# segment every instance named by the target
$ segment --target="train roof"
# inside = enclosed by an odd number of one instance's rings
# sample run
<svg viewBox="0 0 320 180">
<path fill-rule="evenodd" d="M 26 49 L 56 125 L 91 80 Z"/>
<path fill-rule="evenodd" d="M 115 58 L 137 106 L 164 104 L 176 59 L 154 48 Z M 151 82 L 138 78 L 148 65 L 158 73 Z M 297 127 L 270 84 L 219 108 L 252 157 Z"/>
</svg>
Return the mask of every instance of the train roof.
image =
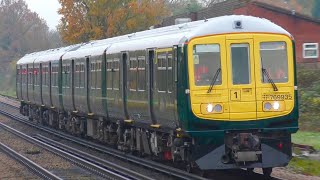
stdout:
<svg viewBox="0 0 320 180">
<path fill-rule="evenodd" d="M 19 60 L 17 64 L 32 63 L 33 61 L 38 62 L 57 60 L 63 55 L 63 60 L 68 59 L 72 59 L 83 58 L 87 56 L 91 56 L 102 55 L 105 50 L 107 54 L 118 53 L 122 51 L 131 51 L 149 48 L 155 48 L 170 47 L 174 45 L 179 45 L 195 37 L 202 36 L 220 34 L 245 32 L 268 33 L 283 34 L 292 37 L 288 31 L 266 19 L 256 17 L 240 15 L 231 15 L 229 16 L 224 16 L 181 24 L 149 30 L 134 33 L 116 37 L 100 40 L 93 41 L 82 45 L 78 45 L 76 49 L 52 50 L 53 52 L 44 51 L 31 55 L 27 55 Z M 236 22 L 241 22 L 241 28 L 236 28 Z"/>
<path fill-rule="evenodd" d="M 26 55 L 20 59 L 17 63 L 18 64 L 29 64 L 35 62 L 35 63 L 42 62 L 46 62 L 55 60 L 59 60 L 62 55 L 69 51 L 75 50 L 81 46 L 81 44 L 75 44 L 77 45 L 72 45 L 70 46 L 53 49 L 51 49 L 43 51 L 31 53 Z"/>
</svg>

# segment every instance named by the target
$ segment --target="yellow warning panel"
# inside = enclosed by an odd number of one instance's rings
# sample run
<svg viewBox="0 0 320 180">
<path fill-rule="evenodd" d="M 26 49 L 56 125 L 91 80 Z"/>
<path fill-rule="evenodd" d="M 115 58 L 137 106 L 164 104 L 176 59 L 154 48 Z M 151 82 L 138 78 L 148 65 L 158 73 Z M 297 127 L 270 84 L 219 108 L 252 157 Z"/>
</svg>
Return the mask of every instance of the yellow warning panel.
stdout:
<svg viewBox="0 0 320 180">
<path fill-rule="evenodd" d="M 235 89 L 231 90 L 230 91 L 230 100 L 233 101 L 241 101 L 241 90 L 240 89 L 234 90 Z"/>
</svg>

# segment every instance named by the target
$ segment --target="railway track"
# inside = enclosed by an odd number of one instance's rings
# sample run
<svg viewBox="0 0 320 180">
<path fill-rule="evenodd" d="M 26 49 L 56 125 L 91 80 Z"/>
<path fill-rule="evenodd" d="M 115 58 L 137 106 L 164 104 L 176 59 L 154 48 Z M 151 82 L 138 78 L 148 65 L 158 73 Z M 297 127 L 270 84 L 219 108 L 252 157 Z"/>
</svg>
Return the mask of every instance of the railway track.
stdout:
<svg viewBox="0 0 320 180">
<path fill-rule="evenodd" d="M 160 172 L 176 178 L 183 179 L 206 179 L 197 175 L 188 173 L 179 169 L 168 166 L 149 160 L 140 158 L 129 154 L 125 154 L 124 152 L 111 148 L 85 140 L 73 136 L 38 124 L 31 122 L 24 116 L 11 113 L 9 113 L 5 107 L 12 108 L 16 110 L 20 108 L 12 103 L 5 103 L 0 100 L 0 104 L 2 104 L 3 108 L 0 108 L 0 113 L 8 117 L 18 121 L 32 127 L 56 136 L 69 141 L 86 147 L 102 153 L 110 155 L 129 162 L 133 163 L 137 165 L 146 167 L 146 168 Z M 51 140 L 50 143 L 46 142 L 51 145 L 54 146 L 62 147 L 62 144 Z M 45 137 L 37 135 L 36 140 L 44 140 L 40 142 L 45 142 L 44 139 Z M 99 161 L 94 162 L 98 163 Z M 137 178 L 140 179 L 142 178 Z"/>
<path fill-rule="evenodd" d="M 23 165 L 29 169 L 35 174 L 39 177 L 44 179 L 55 180 L 61 180 L 61 178 L 50 172 L 39 165 L 33 162 L 27 158 L 21 155 L 20 154 L 4 144 L 0 142 L 0 148 L 2 152 L 3 152 Z"/>
<path fill-rule="evenodd" d="M 150 179 L 150 178 L 142 176 L 134 172 L 127 171 L 126 172 L 124 168 L 119 169 L 115 168 L 115 167 L 111 169 L 107 168 L 107 166 L 102 166 L 93 162 L 88 160 L 89 158 L 82 154 L 83 157 L 74 155 L 67 150 L 63 148 L 58 148 L 48 143 L 44 142 L 32 137 L 18 131 L 2 123 L 0 123 L 0 127 L 13 134 L 25 140 L 51 152 L 61 157 L 94 174 L 102 178 L 107 179 Z"/>
</svg>

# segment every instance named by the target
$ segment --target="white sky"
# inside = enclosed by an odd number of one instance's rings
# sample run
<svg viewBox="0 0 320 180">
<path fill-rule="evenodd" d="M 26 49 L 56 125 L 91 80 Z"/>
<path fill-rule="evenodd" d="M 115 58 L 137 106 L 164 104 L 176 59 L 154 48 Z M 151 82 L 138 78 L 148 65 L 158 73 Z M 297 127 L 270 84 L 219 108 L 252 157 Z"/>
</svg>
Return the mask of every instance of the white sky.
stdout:
<svg viewBox="0 0 320 180">
<path fill-rule="evenodd" d="M 57 25 L 58 25 L 60 18 L 60 17 L 57 12 L 60 7 L 58 0 L 25 0 L 26 4 L 27 3 L 30 10 L 39 14 L 40 17 L 44 19 L 51 30 L 55 30 Z"/>
</svg>

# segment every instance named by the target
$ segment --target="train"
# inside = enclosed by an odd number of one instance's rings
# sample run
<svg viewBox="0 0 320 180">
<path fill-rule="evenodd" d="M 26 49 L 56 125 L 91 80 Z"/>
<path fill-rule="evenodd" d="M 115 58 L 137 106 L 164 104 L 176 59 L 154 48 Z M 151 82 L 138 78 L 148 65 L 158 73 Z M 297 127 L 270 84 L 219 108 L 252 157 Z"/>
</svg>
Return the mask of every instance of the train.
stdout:
<svg viewBox="0 0 320 180">
<path fill-rule="evenodd" d="M 209 170 L 244 169 L 251 171 L 255 168 L 262 168 L 264 175 L 270 176 L 273 168 L 286 166 L 292 157 L 291 135 L 298 131 L 298 119 L 299 115 L 296 72 L 295 43 L 293 36 L 283 28 L 266 19 L 241 15 L 229 15 L 133 33 L 121 36 L 27 54 L 18 61 L 16 67 L 16 89 L 17 97 L 21 101 L 20 112 L 32 121 L 66 131 L 77 136 L 86 136 L 124 151 L 150 157 L 157 160 L 182 165 L 189 171 L 199 169 L 204 172 Z"/>
</svg>

